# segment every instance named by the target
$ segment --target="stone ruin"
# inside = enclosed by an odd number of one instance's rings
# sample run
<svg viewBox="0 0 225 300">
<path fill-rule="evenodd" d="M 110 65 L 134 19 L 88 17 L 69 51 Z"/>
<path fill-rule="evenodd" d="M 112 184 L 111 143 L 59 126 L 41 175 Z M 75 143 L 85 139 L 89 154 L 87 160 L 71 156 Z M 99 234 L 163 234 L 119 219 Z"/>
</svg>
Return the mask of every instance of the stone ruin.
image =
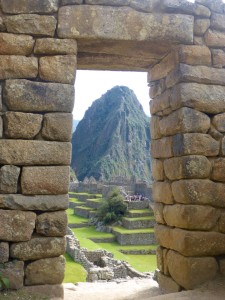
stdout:
<svg viewBox="0 0 225 300">
<path fill-rule="evenodd" d="M 223 0 L 198 0 L 194 3 L 183 0 L 0 0 L 0 138 L 0 209 L 0 262 L 4 264 L 3 275 L 9 278 L 12 289 L 47 284 L 55 285 L 54 289 L 61 295 L 61 286 L 57 285 L 63 281 L 64 260 L 61 255 L 65 252 L 66 216 L 65 210 L 68 205 L 69 168 L 71 153 L 71 127 L 76 69 L 127 70 L 148 71 L 148 81 L 150 86 L 152 147 L 154 184 L 155 215 L 157 220 L 156 234 L 159 245 L 157 255 L 159 272 L 158 279 L 160 286 L 168 291 L 178 291 L 182 288 L 192 289 L 204 282 L 212 279 L 219 274 L 225 275 L 225 177 L 224 173 L 225 159 L 225 69 L 225 16 Z M 59 271 L 53 273 L 52 265 Z"/>
</svg>

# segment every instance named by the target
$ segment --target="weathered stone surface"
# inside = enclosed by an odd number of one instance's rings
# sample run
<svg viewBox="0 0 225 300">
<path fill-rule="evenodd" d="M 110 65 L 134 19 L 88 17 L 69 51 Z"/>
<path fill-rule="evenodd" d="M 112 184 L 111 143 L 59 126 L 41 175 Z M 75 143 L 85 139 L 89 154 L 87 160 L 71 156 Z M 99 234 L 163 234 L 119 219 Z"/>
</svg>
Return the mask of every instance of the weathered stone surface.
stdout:
<svg viewBox="0 0 225 300">
<path fill-rule="evenodd" d="M 218 68 L 223 68 L 225 65 L 225 52 L 223 50 L 217 49 L 213 49 L 212 52 L 213 66 L 214 66 Z"/>
<path fill-rule="evenodd" d="M 224 258 L 220 258 L 222 259 L 219 259 L 219 266 L 220 272 L 224 277 L 225 273 L 225 259 Z"/>
<path fill-rule="evenodd" d="M 78 4 L 82 4 L 84 0 L 62 0 L 62 5 L 67 5 Z"/>
<path fill-rule="evenodd" d="M 197 46 L 201 45 L 201 46 L 205 45 L 204 38 L 203 37 L 195 36 L 194 37 L 194 45 L 199 45 Z"/>
<path fill-rule="evenodd" d="M 65 239 L 60 237 L 61 238 L 43 237 L 33 237 L 32 239 L 27 242 L 13 243 L 11 244 L 10 249 L 10 256 L 17 259 L 26 261 L 27 260 L 36 260 L 46 258 L 56 257 L 62 255 L 63 253 L 64 255 L 66 243 L 65 245 Z"/>
<path fill-rule="evenodd" d="M 68 193 L 69 181 L 69 173 L 70 171 L 69 166 L 52 166 L 50 167 L 24 167 L 22 171 L 21 179 L 21 183 L 22 193 L 26 195 L 32 195 L 51 194 L 55 195 L 60 194 L 64 194 Z"/>
<path fill-rule="evenodd" d="M 154 114 L 160 111 L 162 111 L 166 110 L 170 108 L 170 102 L 171 90 L 166 90 L 163 94 L 157 97 L 153 100 L 150 101 L 150 108 L 151 114 Z"/>
<path fill-rule="evenodd" d="M 25 165 L 69 165 L 71 157 L 71 144 L 69 143 L 52 142 L 44 141 L 14 140 L 10 140 L 0 139 L 0 164 Z"/>
<path fill-rule="evenodd" d="M 45 236 L 65 236 L 67 231 L 67 215 L 65 211 L 64 211 L 59 212 L 45 213 L 39 215 L 37 218 L 36 229 L 37 233 L 38 233 Z"/>
<path fill-rule="evenodd" d="M 159 126 L 161 135 L 165 136 L 174 135 L 174 134 L 182 132 L 182 133 L 195 132 L 206 133 L 210 127 L 210 118 L 205 114 L 187 107 L 184 107 L 180 109 L 163 118 L 159 121 Z"/>
<path fill-rule="evenodd" d="M 142 41 L 146 40 L 151 41 L 165 41 L 185 43 L 192 43 L 193 39 L 193 17 L 189 16 L 170 15 L 152 14 L 147 14 L 138 12 L 128 7 L 116 8 L 104 6 L 98 6 L 83 5 L 71 7 L 66 6 L 59 9 L 59 14 L 58 35 L 62 38 L 86 38 L 124 40 L 131 40 Z M 84 17 L 87 22 L 83 22 Z M 67 22 L 64 21 L 66 18 Z"/>
<path fill-rule="evenodd" d="M 219 210 L 209 206 L 191 205 L 183 205 L 178 204 L 174 205 L 164 205 L 163 216 L 166 224 L 173 227 L 173 226 L 185 229 L 194 230 L 210 230 L 215 227 L 218 221 L 220 213 Z"/>
<path fill-rule="evenodd" d="M 225 167 L 225 158 L 216 158 L 213 162 L 212 174 L 211 176 L 212 180 L 225 182 L 225 171 L 224 173 Z"/>
<path fill-rule="evenodd" d="M 59 0 L 41 0 L 43 1 L 27 0 L 20 1 L 14 0 L 2 0 L 1 3 L 3 12 L 11 14 L 32 13 L 50 13 L 57 12 L 59 4 Z"/>
<path fill-rule="evenodd" d="M 218 265 L 215 258 L 211 257 L 185 257 L 174 251 L 170 250 L 167 255 L 168 259 L 168 266 L 170 274 L 175 281 L 180 285 L 186 289 L 193 289 L 201 284 L 213 279 L 216 275 L 218 270 Z M 179 268 L 176 267 L 179 266 Z"/>
<path fill-rule="evenodd" d="M 4 137 L 3 136 L 3 120 L 1 116 L 0 118 L 0 138 Z M 0 97 L 0 109 L 2 109 L 1 96 Z M 0 91 L 1 93 L 1 89 L 0 87 Z"/>
<path fill-rule="evenodd" d="M 0 80 L 8 79 L 12 78 L 36 78 L 36 77 L 38 73 L 38 62 L 37 58 L 31 57 L 20 56 L 8 55 L 3 55 L 1 56 L 0 65 Z"/>
<path fill-rule="evenodd" d="M 173 156 L 172 148 L 172 144 L 173 140 L 172 137 L 164 137 L 164 138 L 156 140 L 153 140 L 151 143 L 151 153 L 153 158 L 168 158 Z"/>
<path fill-rule="evenodd" d="M 39 299 L 43 298 L 62 299 L 64 298 L 64 288 L 62 284 L 58 285 L 49 285 L 45 284 L 47 285 L 42 285 L 24 286 L 21 290 L 21 291 L 25 296 L 29 298 L 30 296 L 31 295 Z"/>
<path fill-rule="evenodd" d="M 4 91 L 4 101 L 8 108 L 9 109 L 14 111 L 33 112 L 72 112 L 74 103 L 74 86 L 65 84 L 55 83 L 48 83 L 34 82 L 26 80 L 7 80 L 5 84 Z"/>
<path fill-rule="evenodd" d="M 160 287 L 164 292 L 169 293 L 176 293 L 180 291 L 181 289 L 181 287 L 170 277 L 165 275 L 160 272 L 159 271 L 157 278 L 158 283 Z"/>
<path fill-rule="evenodd" d="M 186 133 L 184 134 L 178 134 L 173 137 L 173 152 L 175 156 L 188 155 L 196 155 L 213 156 L 217 156 L 219 152 L 220 145 L 219 141 L 217 141 L 207 134 L 195 133 Z"/>
<path fill-rule="evenodd" d="M 188 156 L 176 157 L 164 160 L 164 169 L 166 177 L 170 180 L 178 180 L 184 178 L 190 179 L 197 178 L 208 178 L 210 174 L 211 170 L 211 163 L 205 156 L 189 155 Z"/>
<path fill-rule="evenodd" d="M 222 155 L 225 156 L 225 138 L 223 138 L 222 141 Z"/>
<path fill-rule="evenodd" d="M 60 113 L 50 113 L 44 115 L 44 120 L 42 132 L 42 136 L 44 139 L 56 141 L 70 141 L 72 137 L 72 126 L 73 116 L 72 114 Z"/>
<path fill-rule="evenodd" d="M 221 133 L 211 124 L 210 129 L 208 133 L 209 134 L 215 139 L 219 141 L 223 138 L 223 134 Z"/>
<path fill-rule="evenodd" d="M 204 37 L 205 38 L 205 42 L 207 46 L 212 47 L 218 48 L 221 47 L 225 47 L 225 33 L 223 32 L 218 31 L 214 30 L 208 29 Z"/>
<path fill-rule="evenodd" d="M 173 204 L 174 202 L 171 188 L 171 184 L 168 182 L 154 182 L 152 187 L 153 199 L 156 203 L 157 202 L 168 204 Z"/>
<path fill-rule="evenodd" d="M 160 160 L 156 159 L 152 159 L 152 175 L 154 179 L 160 181 L 164 180 L 164 175 L 163 162 Z"/>
<path fill-rule="evenodd" d="M 223 211 L 225 210 L 221 211 L 220 217 L 218 225 L 218 228 L 220 232 L 225 233 L 225 211 Z"/>
<path fill-rule="evenodd" d="M 65 258 L 62 256 L 54 258 L 41 259 L 31 263 L 26 267 L 25 274 L 25 285 L 36 285 L 41 284 L 39 285 L 52 284 L 61 284 L 64 278 L 65 262 Z"/>
<path fill-rule="evenodd" d="M 157 241 L 161 246 L 174 250 L 185 256 L 210 256 L 223 255 L 225 250 L 225 234 L 220 233 L 216 232 L 190 231 L 177 228 L 173 229 L 164 225 L 155 225 L 155 233 Z"/>
<path fill-rule="evenodd" d="M 41 57 L 39 61 L 39 72 L 40 78 L 46 81 L 57 82 L 61 83 L 74 84 L 75 80 L 76 70 L 76 56 L 72 55 L 66 55 L 62 56 L 53 56 Z"/>
<path fill-rule="evenodd" d="M 6 31 L 6 29 L 3 18 L 1 16 L 0 18 L 0 31 Z"/>
<path fill-rule="evenodd" d="M 41 129 L 42 125 L 42 119 L 43 119 L 42 115 L 38 114 L 25 113 L 17 112 L 6 112 L 4 116 L 4 133 L 7 138 L 22 139 L 32 139 L 38 134 Z"/>
<path fill-rule="evenodd" d="M 222 14 L 213 13 L 211 17 L 211 24 L 210 28 L 221 31 L 225 30 L 225 16 Z"/>
<path fill-rule="evenodd" d="M 149 95 L 151 99 L 155 98 L 156 96 L 160 95 L 164 92 L 166 87 L 165 86 L 165 80 L 163 79 L 156 81 L 150 83 Z"/>
<path fill-rule="evenodd" d="M 32 234 L 35 227 L 36 214 L 32 212 L 25 212 L 13 210 L 14 211 L 6 210 L 0 210 L 0 240 L 7 241 L 15 241 L 13 242 L 27 241 L 30 239 Z"/>
<path fill-rule="evenodd" d="M 17 188 L 18 190 L 17 184 L 18 186 L 18 180 L 20 173 L 20 168 L 17 167 L 12 165 L 4 165 L 0 170 L 0 189 L 1 193 L 17 193 Z"/>
<path fill-rule="evenodd" d="M 180 63 L 191 65 L 202 65 L 211 66 L 211 52 L 209 48 L 205 46 L 195 45 L 181 45 L 183 46 L 179 46 L 178 50 L 179 60 Z"/>
<path fill-rule="evenodd" d="M 171 106 L 173 110 L 174 110 L 182 106 L 185 106 L 193 108 L 203 112 L 215 114 L 225 112 L 225 87 L 211 84 L 209 85 L 193 83 L 182 83 L 173 88 L 171 99 Z"/>
<path fill-rule="evenodd" d="M 224 196 L 225 190 L 225 184 L 221 183 L 217 183 L 209 180 L 197 179 L 193 179 L 191 180 L 183 180 L 177 181 L 172 183 L 172 190 L 174 198 L 177 203 L 190 204 L 196 204 L 211 205 L 215 207 L 220 207 L 224 208 L 225 206 Z"/>
<path fill-rule="evenodd" d="M 203 36 L 210 26 L 210 20 L 208 19 L 196 19 L 194 23 L 194 34 L 198 36 Z"/>
<path fill-rule="evenodd" d="M 196 2 L 201 4 L 207 7 L 212 11 L 222 13 L 223 11 L 223 1 L 221 0 L 212 0 L 214 1 L 208 0 L 196 0 Z"/>
<path fill-rule="evenodd" d="M 0 194 L 0 208 L 18 210 L 26 210 L 51 211 L 66 210 L 68 207 L 69 200 L 68 195 L 43 195 L 27 196 L 16 194 L 12 195 L 6 194 L 8 195 Z"/>
<path fill-rule="evenodd" d="M 15 289 L 15 290 L 19 289 L 23 287 L 24 275 L 24 262 L 20 261 L 12 261 L 14 262 L 9 262 L 2 265 L 0 265 L 0 271 L 3 277 L 7 278 L 9 280 L 10 284 L 10 289 Z"/>
<path fill-rule="evenodd" d="M 33 49 L 34 43 L 35 42 L 33 38 L 33 37 L 26 35 L 19 35 L 7 33 L 0 33 L 0 55 L 30 55 Z"/>
<path fill-rule="evenodd" d="M 160 123 L 160 117 L 156 116 L 152 116 L 150 120 L 151 134 L 151 138 L 154 139 L 158 139 L 162 137 L 161 133 L 160 132 L 159 121 Z"/>
<path fill-rule="evenodd" d="M 55 18 L 56 17 L 50 16 L 31 14 L 22 14 L 20 15 L 10 16 L 6 17 L 5 22 L 6 27 L 8 32 L 20 34 L 29 34 L 41 36 L 48 36 L 53 37 L 56 29 L 56 26 L 57 22 Z"/>
<path fill-rule="evenodd" d="M 164 266 L 163 261 L 163 248 L 159 246 L 158 246 L 156 250 L 156 256 L 157 264 L 157 268 L 163 273 Z"/>
<path fill-rule="evenodd" d="M 221 113 L 223 114 L 219 114 L 213 117 L 212 122 L 212 123 L 217 130 L 221 132 L 225 132 L 225 113 Z"/>
<path fill-rule="evenodd" d="M 0 263 L 4 263 L 8 261 L 9 259 L 9 243 L 4 242 L 0 242 Z"/>
<path fill-rule="evenodd" d="M 163 216 L 163 211 L 164 205 L 161 203 L 154 203 L 154 214 L 156 222 L 161 224 L 165 224 L 165 222 Z"/>
<path fill-rule="evenodd" d="M 36 40 L 34 51 L 35 54 L 44 54 L 59 55 L 74 54 L 74 56 L 77 52 L 77 43 L 75 40 L 69 39 L 64 39 L 46 38 L 42 38 Z"/>
</svg>

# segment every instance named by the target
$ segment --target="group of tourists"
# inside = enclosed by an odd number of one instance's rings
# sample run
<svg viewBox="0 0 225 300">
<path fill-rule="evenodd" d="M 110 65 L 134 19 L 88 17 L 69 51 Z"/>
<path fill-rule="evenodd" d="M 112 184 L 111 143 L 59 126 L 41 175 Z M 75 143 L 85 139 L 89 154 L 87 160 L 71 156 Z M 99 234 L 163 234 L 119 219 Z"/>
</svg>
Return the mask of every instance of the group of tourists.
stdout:
<svg viewBox="0 0 225 300">
<path fill-rule="evenodd" d="M 142 201 L 147 200 L 149 199 L 145 197 L 141 194 L 137 194 L 139 193 L 132 195 L 127 195 L 125 198 L 126 200 L 131 201 Z"/>
</svg>

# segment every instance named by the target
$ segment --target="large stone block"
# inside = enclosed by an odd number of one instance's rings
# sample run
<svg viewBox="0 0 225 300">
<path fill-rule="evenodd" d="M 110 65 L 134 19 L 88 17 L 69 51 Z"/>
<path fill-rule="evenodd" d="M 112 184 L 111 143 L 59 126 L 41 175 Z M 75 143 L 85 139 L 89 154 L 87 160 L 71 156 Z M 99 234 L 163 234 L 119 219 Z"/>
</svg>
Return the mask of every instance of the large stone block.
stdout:
<svg viewBox="0 0 225 300">
<path fill-rule="evenodd" d="M 161 133 L 160 132 L 159 121 L 160 123 L 160 117 L 156 116 L 152 116 L 150 120 L 151 136 L 152 139 L 158 139 L 162 137 Z"/>
<path fill-rule="evenodd" d="M 45 236 L 56 236 L 60 237 L 61 236 L 65 236 L 67 231 L 67 215 L 65 211 L 59 211 L 61 212 L 56 212 L 46 213 L 40 214 L 37 218 L 36 229 L 37 233 L 38 233 Z"/>
<path fill-rule="evenodd" d="M 155 113 L 169 109 L 170 109 L 170 104 L 171 90 L 166 90 L 166 91 L 157 97 L 153 100 L 150 101 L 150 108 L 151 114 L 155 114 Z"/>
<path fill-rule="evenodd" d="M 204 37 L 205 38 L 205 42 L 207 46 L 212 47 L 218 48 L 219 47 L 225 47 L 225 33 L 220 31 L 208 29 Z"/>
<path fill-rule="evenodd" d="M 32 14 L 20 14 L 22 15 L 8 16 L 5 19 L 5 24 L 8 32 L 11 33 L 24 34 L 28 34 L 40 36 L 46 36 L 53 37 L 55 32 L 56 28 L 57 21 L 55 17 L 51 16 L 40 15 Z"/>
<path fill-rule="evenodd" d="M 46 258 L 56 257 L 62 255 L 65 251 L 66 243 L 65 239 L 61 237 L 59 238 L 53 237 L 55 238 L 49 237 L 33 237 L 32 239 L 27 242 L 13 243 L 11 244 L 10 249 L 10 257 L 25 261 L 30 260 L 36 260 Z"/>
<path fill-rule="evenodd" d="M 173 138 L 171 137 L 165 137 L 157 140 L 153 140 L 151 143 L 151 153 L 153 158 L 168 158 L 173 156 L 172 147 Z"/>
<path fill-rule="evenodd" d="M 211 176 L 212 180 L 225 182 L 225 171 L 224 173 L 225 167 L 225 158 L 216 158 L 213 162 L 212 174 Z"/>
<path fill-rule="evenodd" d="M 62 4 L 63 6 L 66 5 L 79 4 L 83 4 L 83 0 L 62 0 Z M 119 1 L 121 0 L 117 0 Z"/>
<path fill-rule="evenodd" d="M 195 133 L 187 133 L 183 134 L 178 134 L 174 136 L 173 137 L 173 153 L 175 156 L 190 155 L 196 155 L 213 156 L 217 156 L 219 153 L 220 143 L 207 134 Z"/>
<path fill-rule="evenodd" d="M 71 144 L 69 143 L 54 142 L 42 141 L 20 140 L 10 140 L 0 139 L 0 164 L 19 165 L 69 165 L 71 158 Z"/>
<path fill-rule="evenodd" d="M 165 174 L 169 180 L 177 180 L 185 178 L 189 179 L 198 178 L 208 178 L 210 174 L 211 170 L 211 165 L 210 161 L 204 156 L 190 155 L 188 156 L 176 157 L 164 160 L 164 166 Z"/>
<path fill-rule="evenodd" d="M 0 65 L 0 80 L 18 78 L 36 78 L 38 73 L 38 62 L 37 58 L 31 57 L 20 56 L 8 55 L 3 55 L 1 56 Z"/>
<path fill-rule="evenodd" d="M 25 212 L 13 210 L 14 211 L 6 210 L 0 210 L 0 240 L 5 241 L 12 241 L 14 242 L 27 241 L 30 239 L 35 227 L 36 215 L 35 213 L 31 212 Z"/>
<path fill-rule="evenodd" d="M 46 38 L 42 38 L 36 40 L 34 51 L 35 54 L 54 55 L 64 55 L 68 54 L 75 55 L 77 52 L 77 43 L 75 40 L 69 39 L 64 39 Z"/>
<path fill-rule="evenodd" d="M 20 1 L 14 0 L 2 0 L 1 4 L 3 12 L 10 14 L 32 13 L 52 13 L 57 12 L 59 4 L 59 0 L 41 0 L 43 1 L 27 0 Z"/>
<path fill-rule="evenodd" d="M 3 264 L 0 265 L 0 270 L 2 277 L 4 277 L 8 279 L 10 284 L 10 289 L 15 290 L 19 289 L 23 287 L 24 279 L 24 262 L 20 261 L 14 261 L 10 262 Z"/>
<path fill-rule="evenodd" d="M 194 230 L 210 230 L 215 227 L 218 221 L 220 214 L 219 210 L 209 206 L 191 205 L 183 205 L 178 204 L 174 205 L 164 205 L 163 216 L 166 224 L 173 227 L 177 227 L 185 229 Z"/>
<path fill-rule="evenodd" d="M 43 118 L 41 114 L 22 113 L 20 112 L 6 112 L 4 116 L 4 133 L 7 138 L 22 139 L 32 139 L 40 132 L 42 125 L 42 120 Z"/>
<path fill-rule="evenodd" d="M 224 194 L 225 194 L 225 183 L 219 183 L 204 179 L 192 179 L 190 180 L 183 180 L 177 181 L 172 183 L 172 190 L 174 198 L 177 203 L 190 204 L 197 204 L 210 205 L 216 207 L 220 207 L 224 208 L 225 206 Z"/>
<path fill-rule="evenodd" d="M 159 123 L 160 133 L 164 136 L 175 135 L 173 134 L 180 133 L 195 132 L 206 133 L 210 127 L 210 118 L 205 114 L 195 110 L 185 107 L 184 107 L 180 109 L 163 118 L 159 121 Z"/>
<path fill-rule="evenodd" d="M 223 50 L 219 49 L 213 49 L 212 51 L 212 55 L 213 65 L 214 67 L 223 68 L 225 65 L 225 52 Z"/>
<path fill-rule="evenodd" d="M 225 275 L 225 259 L 224 258 L 220 258 L 222 259 L 219 259 L 219 266 L 220 272 L 224 277 Z"/>
<path fill-rule="evenodd" d="M 29 263 L 25 270 L 25 285 L 35 285 L 56 284 L 61 284 L 64 278 L 65 264 L 65 259 L 63 256 L 59 256 L 61 257 L 42 259 Z"/>
<path fill-rule="evenodd" d="M 198 36 L 203 36 L 210 26 L 210 20 L 208 19 L 196 19 L 194 23 L 194 34 Z"/>
<path fill-rule="evenodd" d="M 174 250 L 187 257 L 192 256 L 212 256 L 223 255 L 225 250 L 225 234 L 220 233 L 216 232 L 190 231 L 186 230 L 177 228 L 173 229 L 164 225 L 155 225 L 155 233 L 157 241 L 160 245 L 166 248 Z"/>
<path fill-rule="evenodd" d="M 21 178 L 21 185 L 22 193 L 26 195 L 32 195 L 51 194 L 55 195 L 60 194 L 64 194 L 68 193 L 69 181 L 69 174 L 70 170 L 69 166 L 53 166 L 49 167 L 23 167 Z"/>
<path fill-rule="evenodd" d="M 16 194 L 12 195 L 6 194 L 8 195 L 0 194 L 0 208 L 18 210 L 28 210 L 36 211 L 34 210 L 43 211 L 53 211 L 64 210 L 68 208 L 69 198 L 67 194 L 65 195 L 43 195 L 27 196 Z"/>
<path fill-rule="evenodd" d="M 72 137 L 72 129 L 73 115 L 71 114 L 61 113 L 49 113 L 44 115 L 44 119 L 42 132 L 42 136 L 44 139 L 56 141 L 70 141 Z"/>
<path fill-rule="evenodd" d="M 211 257 L 185 257 L 174 251 L 170 250 L 167 255 L 168 266 L 170 274 L 175 281 L 185 289 L 193 289 L 206 282 L 213 279 L 216 275 L 218 270 L 218 265 L 215 258 Z"/>
<path fill-rule="evenodd" d="M 9 243 L 4 242 L 0 242 L 0 264 L 7 262 L 9 259 Z"/>
<path fill-rule="evenodd" d="M 55 83 L 48 83 L 34 82 L 26 80 L 7 80 L 4 89 L 4 101 L 8 108 L 9 109 L 14 111 L 33 112 L 72 112 L 74 103 L 74 86 L 65 84 Z"/>
<path fill-rule="evenodd" d="M 32 52 L 34 45 L 35 42 L 32 36 L 24 35 L 21 34 L 19 35 L 7 33 L 0 33 L 0 55 L 30 55 Z"/>
<path fill-rule="evenodd" d="M 211 24 L 210 28 L 221 31 L 225 30 L 225 16 L 223 14 L 213 13 L 211 17 Z"/>
<path fill-rule="evenodd" d="M 62 38 L 83 38 L 90 39 L 94 38 L 100 39 L 129 40 L 142 41 L 146 40 L 151 41 L 162 41 L 184 43 L 188 44 L 193 42 L 193 17 L 185 15 L 149 14 L 138 12 L 128 7 L 118 8 L 103 6 L 98 6 L 83 5 L 79 6 L 64 6 L 59 9 L 59 14 L 58 35 Z M 85 17 L 86 22 L 83 21 Z M 67 22 L 64 21 L 66 18 Z"/>
<path fill-rule="evenodd" d="M 225 113 L 221 113 L 223 114 L 219 114 L 213 117 L 212 122 L 212 123 L 216 129 L 220 132 L 223 132 L 224 134 L 225 130 Z"/>
<path fill-rule="evenodd" d="M 0 170 L 0 189 L 1 193 L 8 193 L 10 194 L 17 193 L 18 185 L 18 181 L 20 173 L 20 168 L 17 167 L 12 165 L 4 165 Z"/>
<path fill-rule="evenodd" d="M 168 204 L 173 204 L 174 202 L 171 188 L 171 184 L 168 182 L 154 182 L 153 184 L 152 191 L 153 195 L 153 199 L 156 203 L 157 202 Z"/>
<path fill-rule="evenodd" d="M 205 46 L 195 45 L 181 45 L 183 46 L 179 46 L 178 50 L 179 60 L 180 63 L 191 65 L 206 65 L 210 66 L 211 64 L 211 52 L 209 48 Z"/>
<path fill-rule="evenodd" d="M 163 216 L 163 210 L 164 206 L 163 203 L 161 203 L 157 202 L 159 203 L 154 203 L 154 212 L 155 220 L 156 222 L 161 224 L 165 224 L 165 222 Z"/>
<path fill-rule="evenodd" d="M 196 2 L 203 5 L 207 7 L 212 11 L 214 12 L 223 13 L 223 1 L 221 0 L 196 0 Z"/>
<path fill-rule="evenodd" d="M 164 180 L 164 175 L 163 162 L 160 160 L 156 159 L 152 159 L 152 175 L 155 180 L 160 181 Z"/>
<path fill-rule="evenodd" d="M 225 233 L 225 211 L 223 211 L 225 210 L 221 211 L 220 217 L 218 225 L 218 228 L 220 232 Z"/>
<path fill-rule="evenodd" d="M 181 289 L 181 288 L 171 277 L 167 276 L 160 272 L 159 272 L 157 277 L 157 281 L 159 285 L 159 286 L 164 292 L 169 293 L 178 293 Z"/>
<path fill-rule="evenodd" d="M 46 81 L 63 83 L 70 84 L 74 84 L 75 80 L 76 70 L 77 61 L 75 55 L 65 55 L 61 56 L 53 56 L 41 57 L 39 61 L 39 74 L 40 78 Z"/>
</svg>

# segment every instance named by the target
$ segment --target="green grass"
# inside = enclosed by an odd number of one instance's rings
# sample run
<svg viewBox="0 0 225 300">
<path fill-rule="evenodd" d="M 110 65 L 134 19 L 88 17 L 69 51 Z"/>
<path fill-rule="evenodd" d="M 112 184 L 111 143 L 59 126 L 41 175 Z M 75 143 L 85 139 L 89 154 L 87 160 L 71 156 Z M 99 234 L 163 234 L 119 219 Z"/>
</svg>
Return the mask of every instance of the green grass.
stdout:
<svg viewBox="0 0 225 300">
<path fill-rule="evenodd" d="M 87 218 L 85 218 L 81 216 L 75 215 L 74 216 L 74 212 L 72 208 L 68 208 L 70 209 L 67 209 L 68 223 L 71 224 L 75 224 L 86 223 L 90 220 Z"/>
<path fill-rule="evenodd" d="M 132 221 L 130 222 L 135 221 L 141 221 L 148 220 L 152 220 L 156 219 L 152 216 L 148 216 L 144 217 L 138 217 L 132 218 L 124 217 L 123 219 L 128 221 Z"/>
<path fill-rule="evenodd" d="M 141 272 L 155 271 L 156 267 L 157 269 L 156 256 L 154 255 L 126 255 L 130 264 L 131 265 L 137 270 Z"/>
<path fill-rule="evenodd" d="M 113 237 L 115 236 L 111 233 L 102 232 L 98 232 L 96 231 L 94 226 L 89 226 L 91 227 L 83 228 L 78 228 L 72 229 L 75 235 L 79 240 L 83 238 L 89 239 L 92 238 L 100 238 Z M 83 247 L 82 244 L 81 246 Z"/>
<path fill-rule="evenodd" d="M 76 208 L 85 210 L 89 211 L 87 210 L 91 211 L 94 209 L 86 206 L 77 206 Z"/>
<path fill-rule="evenodd" d="M 69 200 L 70 202 L 83 204 L 86 202 L 82 201 L 81 201 L 76 198 L 69 198 Z"/>
<path fill-rule="evenodd" d="M 153 228 L 149 228 L 135 229 L 129 230 L 131 229 L 126 229 L 122 227 L 116 226 L 117 227 L 113 227 L 113 230 L 120 233 L 125 234 L 140 233 L 154 233 L 154 229 Z"/>
<path fill-rule="evenodd" d="M 67 254 L 65 254 L 66 262 L 66 268 L 65 272 L 64 283 L 73 283 L 82 282 L 86 282 L 86 279 L 87 273 L 83 267 L 78 263 L 74 262 L 72 258 Z"/>
</svg>

